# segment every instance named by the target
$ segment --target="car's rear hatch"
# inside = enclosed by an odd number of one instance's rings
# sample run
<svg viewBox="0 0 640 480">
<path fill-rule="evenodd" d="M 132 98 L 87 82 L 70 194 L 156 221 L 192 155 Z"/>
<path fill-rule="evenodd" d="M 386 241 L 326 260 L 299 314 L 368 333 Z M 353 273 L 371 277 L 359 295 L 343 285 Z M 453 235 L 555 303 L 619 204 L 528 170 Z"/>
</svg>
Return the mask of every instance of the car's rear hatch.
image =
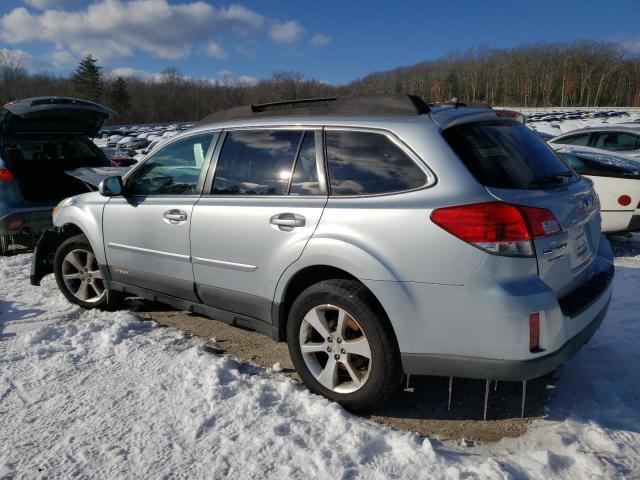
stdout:
<svg viewBox="0 0 640 480">
<path fill-rule="evenodd" d="M 37 97 L 12 102 L 5 105 L 0 112 L 0 133 L 2 137 L 15 134 L 32 133 L 69 133 L 80 134 L 92 137 L 98 133 L 107 117 L 117 115 L 113 110 L 93 102 L 67 97 Z"/>
<path fill-rule="evenodd" d="M 83 167 L 102 167 L 111 164 L 104 155 L 88 138 L 97 134 L 106 119 L 116 113 L 107 107 L 83 100 L 65 97 L 37 97 L 12 102 L 5 105 L 0 111 L 0 155 L 3 159 L 4 167 L 9 174 L 13 190 L 21 193 L 12 200 L 13 207 L 32 206 L 45 206 L 57 203 L 60 199 L 87 191 L 86 185 L 65 174 L 65 171 Z"/>
<path fill-rule="evenodd" d="M 479 182 L 483 184 L 489 193 L 498 200 L 515 205 L 547 210 L 552 212 L 561 227 L 560 232 L 550 226 L 552 234 L 538 236 L 532 240 L 540 278 L 561 298 L 568 294 L 588 280 L 592 272 L 590 268 L 597 252 L 600 236 L 600 217 L 598 200 L 590 181 L 577 175 L 541 140 L 532 132 L 520 123 L 487 113 L 467 122 L 456 122 L 444 128 L 443 136 Z"/>
</svg>

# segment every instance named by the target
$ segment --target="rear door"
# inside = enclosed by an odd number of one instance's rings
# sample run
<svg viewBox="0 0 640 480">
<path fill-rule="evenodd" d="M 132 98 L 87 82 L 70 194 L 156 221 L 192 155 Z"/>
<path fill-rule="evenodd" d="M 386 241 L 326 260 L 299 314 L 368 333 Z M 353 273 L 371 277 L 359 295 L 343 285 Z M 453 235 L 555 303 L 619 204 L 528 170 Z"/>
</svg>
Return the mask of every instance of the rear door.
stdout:
<svg viewBox="0 0 640 480">
<path fill-rule="evenodd" d="M 513 204 L 547 209 L 553 213 L 562 228 L 562 233 L 535 239 L 534 243 L 540 277 L 561 297 L 570 292 L 586 280 L 590 273 L 588 268 L 595 257 L 599 244 L 601 224 L 598 200 L 590 181 L 573 173 L 569 168 L 550 148 L 523 125 L 499 120 L 461 124 L 443 131 L 445 138 L 474 175 L 496 199 Z"/>
<path fill-rule="evenodd" d="M 124 196 L 112 197 L 104 208 L 103 223 L 104 239 L 107 261 L 114 280 L 193 301 L 199 301 L 194 293 L 194 288 L 189 236 L 193 208 L 200 195 L 204 181 L 203 165 L 217 135 L 210 132 L 194 134 L 167 144 L 156 152 L 126 178 Z"/>
<path fill-rule="evenodd" d="M 290 128 L 262 128 L 258 129 L 241 129 L 227 131 L 217 154 L 217 165 L 203 196 L 194 207 L 191 231 L 193 269 L 198 293 L 205 304 L 270 322 L 271 306 L 276 285 L 283 271 L 299 257 L 317 225 L 328 200 L 324 180 L 320 129 Z"/>
</svg>

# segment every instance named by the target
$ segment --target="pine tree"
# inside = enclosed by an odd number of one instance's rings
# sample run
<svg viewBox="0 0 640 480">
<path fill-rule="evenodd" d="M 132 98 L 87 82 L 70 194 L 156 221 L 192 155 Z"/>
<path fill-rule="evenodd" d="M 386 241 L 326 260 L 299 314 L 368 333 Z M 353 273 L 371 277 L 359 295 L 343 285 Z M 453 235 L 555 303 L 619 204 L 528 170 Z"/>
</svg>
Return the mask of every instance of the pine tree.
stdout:
<svg viewBox="0 0 640 480">
<path fill-rule="evenodd" d="M 118 76 L 109 91 L 109 106 L 114 109 L 118 113 L 120 117 L 126 117 L 131 109 L 131 97 L 128 91 L 126 80 L 120 76 Z"/>
<path fill-rule="evenodd" d="M 103 85 L 100 70 L 102 69 L 97 64 L 97 59 L 93 58 L 89 53 L 80 63 L 72 77 L 72 82 L 77 95 L 84 99 L 96 102 L 99 102 L 103 92 Z"/>
</svg>

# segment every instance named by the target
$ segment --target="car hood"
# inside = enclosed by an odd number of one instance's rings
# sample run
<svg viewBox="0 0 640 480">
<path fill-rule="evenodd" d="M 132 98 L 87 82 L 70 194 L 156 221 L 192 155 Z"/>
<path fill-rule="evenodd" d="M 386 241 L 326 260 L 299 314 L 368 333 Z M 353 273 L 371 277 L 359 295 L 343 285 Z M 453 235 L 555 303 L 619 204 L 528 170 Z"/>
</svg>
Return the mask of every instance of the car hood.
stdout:
<svg viewBox="0 0 640 480">
<path fill-rule="evenodd" d="M 128 167 L 85 167 L 67 171 L 64 173 L 78 179 L 90 186 L 97 188 L 101 181 L 107 178 L 115 176 L 123 176 L 131 169 Z"/>
<path fill-rule="evenodd" d="M 81 134 L 91 137 L 95 136 L 102 127 L 106 119 L 112 116 L 117 116 L 116 112 L 104 106 L 84 100 L 67 97 L 35 97 L 11 102 L 5 105 L 0 111 L 0 135 L 4 136 L 25 133 L 72 133 Z"/>
</svg>

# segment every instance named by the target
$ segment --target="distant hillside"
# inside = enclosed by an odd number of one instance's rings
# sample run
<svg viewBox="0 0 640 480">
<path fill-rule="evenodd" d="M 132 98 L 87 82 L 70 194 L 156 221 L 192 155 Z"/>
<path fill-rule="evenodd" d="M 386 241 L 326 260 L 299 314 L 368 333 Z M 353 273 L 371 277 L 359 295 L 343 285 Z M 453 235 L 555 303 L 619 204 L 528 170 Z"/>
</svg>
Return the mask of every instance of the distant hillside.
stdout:
<svg viewBox="0 0 640 480">
<path fill-rule="evenodd" d="M 640 58 L 611 43 L 585 41 L 569 44 L 542 44 L 526 45 L 511 49 L 494 49 L 482 46 L 465 52 L 453 52 L 440 59 L 398 68 L 390 71 L 373 73 L 346 85 L 337 86 L 310 79 L 294 72 L 278 72 L 254 85 L 239 81 L 217 82 L 189 78 L 170 67 L 159 77 L 149 80 L 135 78 L 117 79 L 103 72 L 98 97 L 106 105 L 126 105 L 119 108 L 121 115 L 115 123 L 148 123 L 197 120 L 210 112 L 243 104 L 333 95 L 409 92 L 419 95 L 429 102 L 445 101 L 455 96 L 468 101 L 483 100 L 495 105 L 526 106 L 640 106 Z M 70 78 L 45 73 L 33 73 L 24 69 L 24 60 L 0 51 L 0 105 L 13 99 L 42 95 L 82 95 Z"/>
</svg>

